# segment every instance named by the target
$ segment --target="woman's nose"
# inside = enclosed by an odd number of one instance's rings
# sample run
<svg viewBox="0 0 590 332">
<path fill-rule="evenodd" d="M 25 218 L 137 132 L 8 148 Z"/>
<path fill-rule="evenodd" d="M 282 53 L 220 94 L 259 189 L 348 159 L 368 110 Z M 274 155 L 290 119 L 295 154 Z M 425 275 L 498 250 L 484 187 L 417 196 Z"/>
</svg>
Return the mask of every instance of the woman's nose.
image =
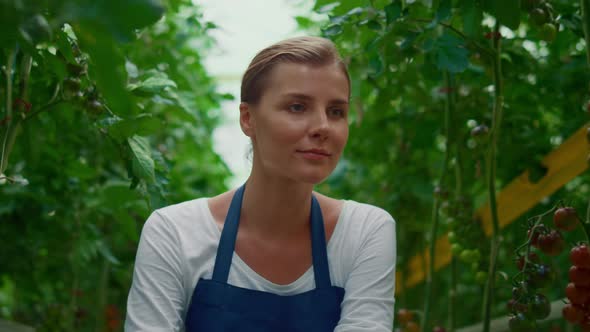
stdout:
<svg viewBox="0 0 590 332">
<path fill-rule="evenodd" d="M 330 126 L 328 117 L 326 112 L 322 110 L 318 110 L 314 112 L 314 117 L 312 118 L 312 122 L 310 128 L 311 128 L 310 133 L 312 137 L 324 139 L 328 137 Z"/>
</svg>

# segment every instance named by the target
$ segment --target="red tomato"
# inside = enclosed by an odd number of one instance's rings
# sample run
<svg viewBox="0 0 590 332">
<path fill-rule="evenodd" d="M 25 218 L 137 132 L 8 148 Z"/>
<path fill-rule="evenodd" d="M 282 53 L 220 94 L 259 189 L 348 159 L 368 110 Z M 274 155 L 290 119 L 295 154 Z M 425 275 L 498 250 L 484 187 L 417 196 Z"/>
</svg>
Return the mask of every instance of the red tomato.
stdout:
<svg viewBox="0 0 590 332">
<path fill-rule="evenodd" d="M 573 207 L 563 207 L 555 211 L 553 218 L 554 223 L 557 228 L 564 231 L 572 231 L 577 227 L 578 223 L 578 217 L 576 211 Z"/>
<path fill-rule="evenodd" d="M 572 264 L 579 267 L 590 268 L 590 251 L 587 245 L 585 244 L 581 244 L 571 249 L 570 254 L 570 260 Z"/>
<path fill-rule="evenodd" d="M 418 324 L 412 321 L 406 325 L 404 330 L 408 332 L 420 332 L 420 328 Z"/>
<path fill-rule="evenodd" d="M 585 269 L 581 267 L 575 265 L 570 267 L 569 272 L 569 280 L 577 286 L 586 287 L 590 287 L 590 269 Z"/>
<path fill-rule="evenodd" d="M 527 239 L 530 239 L 531 243 L 531 245 L 538 248 L 538 244 L 539 236 L 543 235 L 545 233 L 546 229 L 544 225 L 543 224 L 539 224 L 535 229 L 535 231 L 532 235 L 532 228 L 528 230 L 527 237 Z"/>
<path fill-rule="evenodd" d="M 575 324 L 579 323 L 583 320 L 584 316 L 584 315 L 583 311 L 579 309 L 580 308 L 571 304 L 567 304 L 562 310 L 562 314 L 565 319 L 569 322 L 573 324 Z"/>
<path fill-rule="evenodd" d="M 565 247 L 565 242 L 562 235 L 559 231 L 555 230 L 551 230 L 549 234 L 539 236 L 538 243 L 539 249 L 544 253 L 551 256 L 555 256 L 562 252 Z"/>
<path fill-rule="evenodd" d="M 587 302 L 590 298 L 590 289 L 582 287 L 578 287 L 573 283 L 569 282 L 566 288 L 566 295 L 570 302 L 576 305 L 582 305 Z"/>
<path fill-rule="evenodd" d="M 397 314 L 397 318 L 401 325 L 405 325 L 413 321 L 414 317 L 413 313 L 410 311 L 406 309 L 402 308 L 403 309 L 398 310 Z"/>
</svg>

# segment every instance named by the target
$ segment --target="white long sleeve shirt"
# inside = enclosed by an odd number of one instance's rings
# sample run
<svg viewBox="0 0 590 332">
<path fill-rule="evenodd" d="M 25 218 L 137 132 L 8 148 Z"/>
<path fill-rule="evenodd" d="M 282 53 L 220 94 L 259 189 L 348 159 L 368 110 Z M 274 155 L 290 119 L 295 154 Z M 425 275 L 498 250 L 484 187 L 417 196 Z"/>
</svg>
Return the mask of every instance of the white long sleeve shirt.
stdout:
<svg viewBox="0 0 590 332">
<path fill-rule="evenodd" d="M 145 223 L 142 231 L 137 253 L 132 284 L 128 298 L 125 331 L 130 332 L 148 331 L 161 332 L 184 331 L 184 321 L 196 283 L 200 278 L 211 279 L 221 233 L 208 207 L 207 198 L 200 198 L 169 206 L 154 211 Z M 396 243 L 394 218 L 384 210 L 371 205 L 346 200 L 332 235 L 327 245 L 329 268 L 332 285 L 344 288 L 345 293 L 341 307 L 341 318 L 334 332 L 390 332 L 393 327 Z M 269 281 L 254 271 L 234 253 L 227 283 L 240 287 L 283 295 L 294 295 L 315 289 L 315 282 L 312 266 L 294 282 L 286 285 L 280 285 Z"/>
</svg>

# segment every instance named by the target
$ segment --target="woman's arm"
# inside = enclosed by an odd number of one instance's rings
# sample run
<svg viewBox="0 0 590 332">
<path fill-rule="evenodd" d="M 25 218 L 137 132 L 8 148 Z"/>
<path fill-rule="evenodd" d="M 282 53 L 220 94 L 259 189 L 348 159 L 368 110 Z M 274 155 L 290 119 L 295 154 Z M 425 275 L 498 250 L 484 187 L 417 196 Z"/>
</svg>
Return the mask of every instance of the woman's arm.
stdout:
<svg viewBox="0 0 590 332">
<path fill-rule="evenodd" d="M 125 326 L 125 332 L 154 331 L 184 331 L 184 314 L 186 306 L 182 278 L 183 267 L 180 250 L 179 237 L 175 230 L 164 217 L 156 211 L 147 219 L 142 231 L 136 257 L 132 284 L 127 303 L 127 312 Z"/>
<path fill-rule="evenodd" d="M 393 326 L 394 312 L 395 268 L 396 251 L 395 221 L 386 213 L 366 237 L 361 245 L 354 261 L 352 270 L 345 284 L 345 294 L 342 304 L 341 318 L 334 332 L 390 332 Z"/>
</svg>

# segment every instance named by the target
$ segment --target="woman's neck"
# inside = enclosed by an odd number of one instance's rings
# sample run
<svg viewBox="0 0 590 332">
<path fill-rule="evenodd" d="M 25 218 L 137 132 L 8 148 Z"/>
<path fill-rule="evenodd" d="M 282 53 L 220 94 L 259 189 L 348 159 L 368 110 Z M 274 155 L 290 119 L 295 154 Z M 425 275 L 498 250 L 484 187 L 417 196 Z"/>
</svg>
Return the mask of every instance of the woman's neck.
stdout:
<svg viewBox="0 0 590 332">
<path fill-rule="evenodd" d="M 245 227 L 263 237 L 282 238 L 290 238 L 297 235 L 306 234 L 309 228 L 309 219 L 311 208 L 311 197 L 313 189 L 313 184 L 301 183 L 282 178 L 272 178 L 253 171 L 247 181 L 242 206 L 240 227 Z"/>
</svg>

